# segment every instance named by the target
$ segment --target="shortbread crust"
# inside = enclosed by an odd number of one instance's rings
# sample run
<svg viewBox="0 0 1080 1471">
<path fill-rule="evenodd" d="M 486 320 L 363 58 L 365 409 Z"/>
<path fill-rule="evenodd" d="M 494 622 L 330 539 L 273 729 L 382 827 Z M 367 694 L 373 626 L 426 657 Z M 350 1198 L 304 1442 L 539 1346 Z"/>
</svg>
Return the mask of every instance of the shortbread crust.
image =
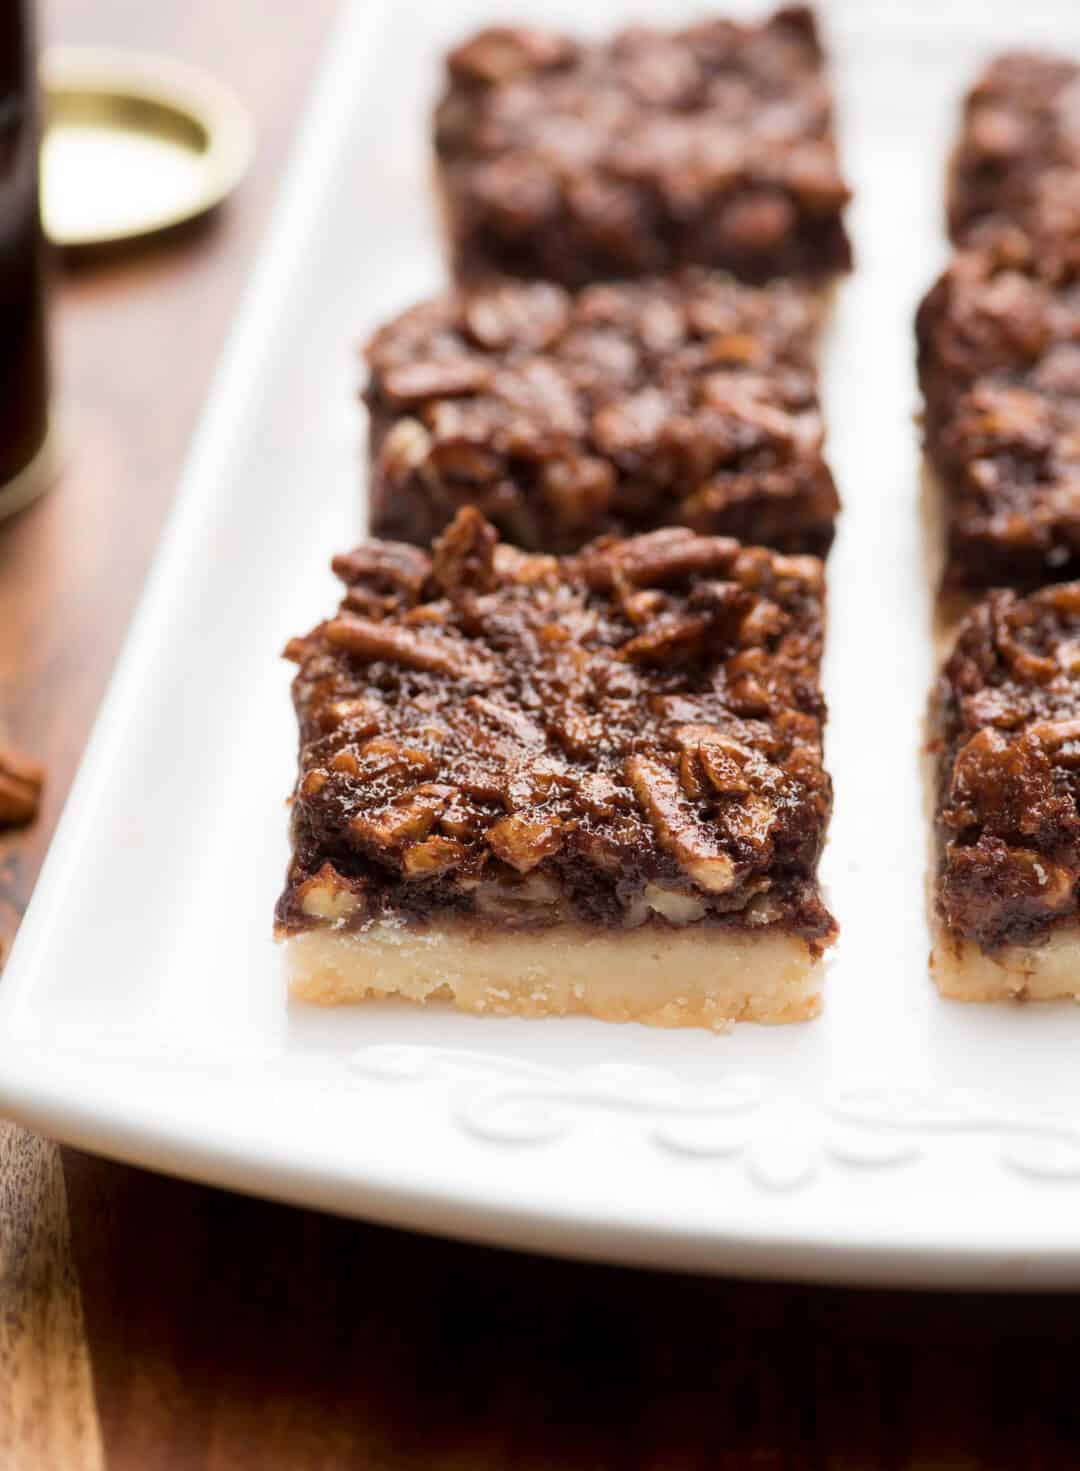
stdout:
<svg viewBox="0 0 1080 1471">
<path fill-rule="evenodd" d="M 296 999 L 328 1006 L 396 995 L 414 1002 L 449 1001 L 462 1011 L 531 1017 L 582 1014 L 608 1021 L 635 1021 L 662 1027 L 694 1026 L 726 1031 L 735 1022 L 783 1023 L 811 1018 L 820 1012 L 822 964 L 806 941 L 792 935 L 755 935 L 700 927 L 677 930 L 646 928 L 627 932 L 591 931 L 582 926 L 564 925 L 539 931 L 474 933 L 464 926 L 435 924 L 421 931 L 383 922 L 357 934 L 315 930 L 291 935 L 286 942 L 291 994 Z"/>
<path fill-rule="evenodd" d="M 931 968 L 940 993 L 951 999 L 972 1002 L 988 1002 L 1006 1000 L 1041 1001 L 1068 999 L 1080 1000 L 1080 925 L 1054 931 L 1045 942 L 1036 946 L 1011 945 L 989 954 L 971 941 L 955 941 L 941 925 L 937 927 L 931 961 Z"/>
</svg>

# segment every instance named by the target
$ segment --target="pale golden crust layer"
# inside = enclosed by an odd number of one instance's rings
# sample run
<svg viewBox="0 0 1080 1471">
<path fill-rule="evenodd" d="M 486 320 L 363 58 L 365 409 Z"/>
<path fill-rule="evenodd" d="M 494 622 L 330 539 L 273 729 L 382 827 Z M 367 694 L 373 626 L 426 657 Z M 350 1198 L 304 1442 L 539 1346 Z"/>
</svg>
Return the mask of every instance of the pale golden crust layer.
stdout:
<svg viewBox="0 0 1080 1471">
<path fill-rule="evenodd" d="M 533 1017 L 580 1014 L 608 1021 L 635 1021 L 662 1027 L 703 1027 L 725 1032 L 737 1021 L 780 1023 L 809 1019 L 820 1011 L 821 963 L 804 940 L 789 934 L 748 935 L 698 927 L 675 931 L 649 927 L 624 934 L 569 925 L 532 932 L 477 934 L 472 928 L 450 922 L 418 930 L 381 922 L 360 933 L 314 930 L 292 934 L 285 943 L 292 998 L 327 1006 L 395 995 L 415 1002 L 448 1001 L 471 1013 Z"/>
<path fill-rule="evenodd" d="M 1032 946 L 1007 946 L 991 955 L 969 941 L 957 941 L 938 926 L 931 958 L 932 973 L 942 995 L 951 999 L 970 1002 L 987 1002 L 1007 1000 L 1040 1001 L 1069 999 L 1080 1000 L 1080 925 L 1055 931 L 1043 944 Z"/>
</svg>

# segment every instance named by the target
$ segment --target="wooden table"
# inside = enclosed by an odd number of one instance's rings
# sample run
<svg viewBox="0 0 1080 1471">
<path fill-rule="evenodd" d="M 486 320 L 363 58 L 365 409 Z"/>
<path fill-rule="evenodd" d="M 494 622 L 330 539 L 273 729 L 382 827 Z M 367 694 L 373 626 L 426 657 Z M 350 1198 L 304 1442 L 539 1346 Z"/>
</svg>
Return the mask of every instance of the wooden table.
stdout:
<svg viewBox="0 0 1080 1471">
<path fill-rule="evenodd" d="M 742 1284 L 575 1266 L 433 1241 L 231 1196 L 63 1151 L 0 1124 L 0 1466 L 6 1471 L 185 1471 L 189 1468 L 606 1468 L 1002 1468 L 1080 1467 L 1080 1307 L 1073 1298 L 932 1297 Z M 50 767 L 46 810 L 35 829 L 0 843 L 0 936 L 10 939 L 26 902 L 139 587 L 239 291 L 249 270 L 334 0 L 272 5 L 263 0 L 52 0 L 46 23 L 53 38 L 156 46 L 208 67 L 236 88 L 258 117 L 261 147 L 254 173 L 223 218 L 163 247 L 65 272 L 56 296 L 58 395 L 73 449 L 62 485 L 49 500 L 0 532 L 0 718 Z"/>
</svg>

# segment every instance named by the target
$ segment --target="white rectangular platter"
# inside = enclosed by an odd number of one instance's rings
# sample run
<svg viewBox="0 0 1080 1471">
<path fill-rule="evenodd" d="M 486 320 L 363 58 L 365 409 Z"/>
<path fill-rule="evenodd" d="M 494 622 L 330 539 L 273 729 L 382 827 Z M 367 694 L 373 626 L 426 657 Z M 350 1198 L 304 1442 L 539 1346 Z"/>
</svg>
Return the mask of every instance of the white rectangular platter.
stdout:
<svg viewBox="0 0 1080 1471">
<path fill-rule="evenodd" d="M 864 1282 L 1012 1287 L 1080 1284 L 1080 1009 L 1069 1007 L 972 1009 L 940 1001 L 928 980 L 923 887 L 926 842 L 918 755 L 931 660 L 929 575 L 920 508 L 911 322 L 915 302 L 944 258 L 940 176 L 960 92 L 989 50 L 1022 41 L 1080 51 L 1080 8 L 1073 4 L 842 0 L 822 7 L 836 66 L 859 271 L 840 291 L 825 372 L 832 456 L 847 508 L 830 565 L 829 754 L 837 801 L 824 871 L 842 928 L 820 1022 L 721 1037 L 573 1020 L 525 1023 L 382 1005 L 327 1013 L 288 1006 L 269 921 L 286 862 L 285 801 L 296 740 L 281 646 L 330 610 L 335 593 L 326 562 L 360 534 L 356 338 L 442 279 L 425 133 L 440 49 L 477 22 L 523 15 L 599 31 L 631 17 L 617 0 L 467 0 L 447 5 L 359 0 L 344 10 L 264 254 L 221 373 L 139 614 L 0 990 L 0 1112 L 82 1147 L 219 1184 L 428 1230 L 588 1257 L 701 1270 Z M 693 8 L 642 3 L 632 14 L 681 21 Z"/>
</svg>

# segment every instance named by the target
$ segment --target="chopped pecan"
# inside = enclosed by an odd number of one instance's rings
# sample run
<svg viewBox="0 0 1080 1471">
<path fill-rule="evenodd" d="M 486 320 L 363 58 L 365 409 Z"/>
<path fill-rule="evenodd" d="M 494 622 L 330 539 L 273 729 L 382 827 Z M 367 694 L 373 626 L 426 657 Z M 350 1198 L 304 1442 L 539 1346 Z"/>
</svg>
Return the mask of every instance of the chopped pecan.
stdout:
<svg viewBox="0 0 1080 1471">
<path fill-rule="evenodd" d="M 438 826 L 442 832 L 463 842 L 467 842 L 477 838 L 485 824 L 485 820 L 474 804 L 469 801 L 467 794 L 459 791 L 450 800 L 439 817 Z"/>
<path fill-rule="evenodd" d="M 628 395 L 613 403 L 606 404 L 595 413 L 591 425 L 591 438 L 603 454 L 616 460 L 648 453 L 655 448 L 659 434 L 671 412 L 670 402 L 659 389 L 650 387 Z"/>
<path fill-rule="evenodd" d="M 715 736 L 708 736 L 698 744 L 698 756 L 708 781 L 715 791 L 724 796 L 743 796 L 751 789 L 746 774 L 748 752 L 734 743 Z"/>
<path fill-rule="evenodd" d="M 565 896 L 559 884 L 546 873 L 531 872 L 521 877 L 511 871 L 504 871 L 480 881 L 475 887 L 474 902 L 477 912 L 487 918 L 501 921 L 512 925 L 546 923 L 557 917 Z"/>
<path fill-rule="evenodd" d="M 984 836 L 973 846 L 947 845 L 939 893 L 943 915 L 950 927 L 991 947 L 1002 943 L 1013 926 L 1022 936 L 1059 915 L 1076 911 L 1076 870 L 1053 863 L 1036 850 L 1007 844 L 999 838 Z"/>
<path fill-rule="evenodd" d="M 473 341 L 489 351 L 501 350 L 513 346 L 541 350 L 551 345 L 563 332 L 570 314 L 570 301 L 566 291 L 544 282 L 531 282 L 526 284 L 513 283 L 493 284 L 489 289 L 469 294 L 464 309 L 464 321 L 467 334 Z"/>
<path fill-rule="evenodd" d="M 395 849 L 418 842 L 430 832 L 453 793 L 453 789 L 445 785 L 433 783 L 419 787 L 385 807 L 372 813 L 359 815 L 350 821 L 350 831 L 361 842 L 378 850 Z"/>
<path fill-rule="evenodd" d="M 331 727 L 347 727 L 350 738 L 361 739 L 375 734 L 386 717 L 386 711 L 377 701 L 363 697 L 358 696 L 330 702 L 326 707 L 327 725 Z"/>
<path fill-rule="evenodd" d="M 571 59 L 575 48 L 567 38 L 552 32 L 523 27 L 489 26 L 449 53 L 447 63 L 451 74 L 468 83 L 489 85 L 504 84 L 534 71 L 558 66 Z"/>
<path fill-rule="evenodd" d="M 492 726 L 510 736 L 515 744 L 531 752 L 542 749 L 546 742 L 546 734 L 542 726 L 523 709 L 507 701 L 498 701 L 482 696 L 472 696 L 466 702 L 465 708 L 471 713 L 478 715 L 486 725 Z"/>
<path fill-rule="evenodd" d="M 474 395 L 481 392 L 488 387 L 491 377 L 491 367 L 477 359 L 462 355 L 442 360 L 431 358 L 404 364 L 390 370 L 381 381 L 382 390 L 391 400 L 404 405 L 420 404 L 429 399 Z"/>
<path fill-rule="evenodd" d="M 316 797 L 321 791 L 325 789 L 329 781 L 329 774 L 325 769 L 315 768 L 305 774 L 300 781 L 299 790 L 301 795 L 308 798 Z"/>
<path fill-rule="evenodd" d="M 731 646 L 740 638 L 745 615 L 756 605 L 754 595 L 746 588 L 732 581 L 703 580 L 695 582 L 687 599 L 687 608 L 706 617 L 710 647 L 718 653 L 722 645 Z"/>
<path fill-rule="evenodd" d="M 343 610 L 379 621 L 385 614 L 391 601 L 371 589 L 360 585 L 347 590 L 341 604 Z"/>
<path fill-rule="evenodd" d="M 642 896 L 647 907 L 661 915 L 675 925 L 680 927 L 700 920 L 706 914 L 706 906 L 700 896 L 655 883 L 645 885 Z"/>
<path fill-rule="evenodd" d="M 44 768 L 40 763 L 10 747 L 0 745 L 0 827 L 23 825 L 32 821 L 38 814 L 44 782 Z"/>
<path fill-rule="evenodd" d="M 724 893 L 731 889 L 736 882 L 735 863 L 720 844 L 717 835 L 704 826 L 682 792 L 675 773 L 651 758 L 636 755 L 628 758 L 626 765 L 627 778 L 642 810 L 656 833 L 661 844 L 696 883 L 711 893 Z"/>
<path fill-rule="evenodd" d="M 465 592 L 482 593 L 490 591 L 497 583 L 494 552 L 498 538 L 496 532 L 475 507 L 465 506 L 434 544 L 432 562 L 432 573 L 437 584 L 451 597 Z"/>
<path fill-rule="evenodd" d="M 412 878 L 436 877 L 463 863 L 469 852 L 463 843 L 452 838 L 434 835 L 416 843 L 407 849 L 403 857 L 403 867 L 406 874 Z"/>
<path fill-rule="evenodd" d="M 547 800 L 558 787 L 570 784 L 565 762 L 560 758 L 542 754 L 531 754 L 513 763 L 506 788 L 505 799 L 512 810 L 535 806 Z"/>
<path fill-rule="evenodd" d="M 1014 626 L 1013 601 L 1010 594 L 991 594 L 990 611 L 998 653 L 1020 681 L 1044 684 L 1054 678 L 1060 667 L 1056 658 L 1048 654 L 1041 654 L 1026 644 L 1022 622 Z"/>
<path fill-rule="evenodd" d="M 543 465 L 541 481 L 544 498 L 564 528 L 570 530 L 595 528 L 602 520 L 613 500 L 616 490 L 616 472 L 609 461 L 592 456 L 583 455 L 579 457 L 554 459 Z"/>
<path fill-rule="evenodd" d="M 477 444 L 466 438 L 442 438 L 433 446 L 428 457 L 428 466 L 432 478 L 455 488 L 454 494 L 462 493 L 461 487 L 466 487 L 466 493 L 479 494 L 498 479 L 503 468 L 503 458 L 495 449 Z"/>
<path fill-rule="evenodd" d="M 638 627 L 644 626 L 666 609 L 669 605 L 669 600 L 666 594 L 656 589 L 635 589 L 621 577 L 616 577 L 614 588 L 621 609 L 628 621 Z"/>
<path fill-rule="evenodd" d="M 723 831 L 744 851 L 748 849 L 753 851 L 755 862 L 763 866 L 769 861 L 772 851 L 773 832 L 777 821 L 777 809 L 773 803 L 760 794 L 751 793 L 741 797 L 738 801 L 726 803 L 718 810 L 718 822 Z"/>
<path fill-rule="evenodd" d="M 383 661 L 401 664 L 412 669 L 440 674 L 482 685 L 494 682 L 494 668 L 489 661 L 478 656 L 465 645 L 448 638 L 417 634 L 409 628 L 367 620 L 345 612 L 324 626 L 324 633 L 330 643 L 367 662 Z"/>
<path fill-rule="evenodd" d="M 487 841 L 495 855 L 521 873 L 527 873 L 543 860 L 559 851 L 564 839 L 562 825 L 558 818 L 537 815 L 511 814 L 494 824 L 487 832 Z"/>
<path fill-rule="evenodd" d="M 364 909 L 364 899 L 360 886 L 349 883 L 330 862 L 324 862 L 316 874 L 309 878 L 298 887 L 296 894 L 300 909 L 309 917 L 330 924 L 341 925 Z"/>
<path fill-rule="evenodd" d="M 624 660 L 639 664 L 655 664 L 665 667 L 679 664 L 699 657 L 709 629 L 709 619 L 700 615 L 692 616 L 669 614 L 658 618 L 641 633 L 628 640 L 619 653 Z"/>
<path fill-rule="evenodd" d="M 426 461 L 432 445 L 432 436 L 419 419 L 406 416 L 393 424 L 382 440 L 377 451 L 378 470 L 392 483 L 403 482 Z"/>
<path fill-rule="evenodd" d="M 599 772 L 591 772 L 582 776 L 577 787 L 577 798 L 593 816 L 610 817 L 617 811 L 621 803 L 622 794 L 619 786 L 611 777 Z"/>
<path fill-rule="evenodd" d="M 427 750 L 391 737 L 374 737 L 360 747 L 361 762 L 343 767 L 367 781 L 382 779 L 399 786 L 404 783 L 415 783 L 435 775 L 437 764 L 435 756 Z M 351 754 L 345 751 L 342 756 Z"/>
<path fill-rule="evenodd" d="M 562 750 L 571 757 L 579 760 L 586 759 L 597 750 L 603 739 L 603 723 L 600 716 L 565 700 L 549 713 L 548 721 L 551 734 Z"/>
<path fill-rule="evenodd" d="M 763 342 L 759 338 L 747 333 L 729 332 L 716 334 L 710 338 L 708 345 L 709 356 L 714 362 L 747 365 L 760 361 L 765 355 Z"/>
<path fill-rule="evenodd" d="M 695 801 L 701 801 L 708 793 L 708 787 L 704 779 L 701 762 L 696 748 L 687 748 L 682 751 L 679 761 L 679 780 L 685 795 Z"/>
<path fill-rule="evenodd" d="M 1071 748 L 1067 754 L 1072 757 L 1080 747 L 1080 716 L 1066 719 L 1039 721 L 1029 726 L 1027 734 L 1032 739 L 1036 741 L 1046 750 L 1053 753 L 1056 763 L 1061 766 L 1066 755 L 1066 748 Z"/>
<path fill-rule="evenodd" d="M 738 637 L 741 644 L 748 646 L 762 644 L 780 635 L 790 623 L 790 619 L 774 601 L 763 597 L 746 611 L 738 625 Z"/>
<path fill-rule="evenodd" d="M 1006 831 L 1032 833 L 1043 823 L 1056 799 L 1054 776 L 1048 753 L 1041 743 L 1027 734 L 1012 738 L 990 726 L 975 733 L 956 753 L 947 803 L 941 817 L 950 827 L 961 829 L 987 821 Z M 1068 808 L 1075 813 L 1075 805 L 1069 800 Z"/>
<path fill-rule="evenodd" d="M 431 558 L 418 548 L 403 542 L 365 542 L 348 553 L 335 556 L 332 560 L 333 571 L 349 588 L 362 581 L 378 591 L 403 595 L 410 604 L 418 600 L 432 569 Z"/>
<path fill-rule="evenodd" d="M 684 758 L 693 757 L 693 771 L 699 771 L 714 791 L 723 796 L 742 796 L 752 790 L 751 774 L 755 767 L 769 766 L 745 745 L 712 726 L 701 724 L 687 724 L 676 728 L 674 738 L 682 749 Z"/>
<path fill-rule="evenodd" d="M 729 571 L 739 548 L 736 543 L 726 538 L 700 536 L 685 528 L 673 527 L 650 533 L 616 544 L 602 544 L 582 556 L 584 574 L 591 585 L 600 588 L 611 588 L 617 576 L 638 587 L 661 587 L 693 577 Z"/>
</svg>

